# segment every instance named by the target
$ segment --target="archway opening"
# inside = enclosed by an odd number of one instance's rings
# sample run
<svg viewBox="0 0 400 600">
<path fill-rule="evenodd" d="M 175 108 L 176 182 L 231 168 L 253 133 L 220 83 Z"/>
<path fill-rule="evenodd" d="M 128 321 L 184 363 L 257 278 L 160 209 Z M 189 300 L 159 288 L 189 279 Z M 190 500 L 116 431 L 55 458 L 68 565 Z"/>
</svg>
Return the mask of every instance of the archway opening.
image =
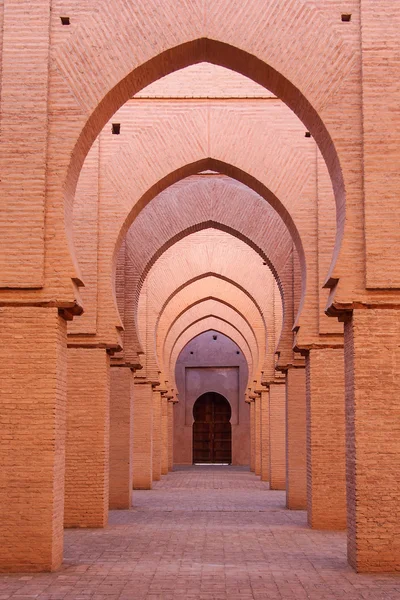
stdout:
<svg viewBox="0 0 400 600">
<path fill-rule="evenodd" d="M 167 75 L 194 64 L 207 63 L 220 66 L 241 74 L 273 93 L 292 109 L 313 135 L 324 157 L 330 174 L 335 195 L 337 209 L 336 246 L 328 279 L 333 287 L 336 282 L 332 272 L 338 253 L 344 226 L 345 208 L 344 184 L 338 156 L 332 140 L 325 126 L 317 112 L 297 88 L 279 72 L 252 54 L 223 42 L 206 38 L 201 38 L 186 42 L 162 52 L 144 64 L 135 68 L 111 88 L 99 102 L 84 126 L 75 144 L 64 188 L 67 229 L 72 248 L 73 244 L 70 230 L 73 199 L 78 175 L 86 155 L 95 138 L 111 117 L 123 104 L 148 85 Z M 160 173 L 160 179 L 149 186 L 140 199 L 122 227 L 116 246 L 117 251 L 129 225 L 141 209 L 152 197 L 169 185 L 187 175 L 210 169 L 220 171 L 237 179 L 261 194 L 276 210 L 290 230 L 299 253 L 303 272 L 303 289 L 305 285 L 305 264 L 301 239 L 288 209 L 253 176 L 240 168 L 239 164 L 225 165 L 225 169 L 220 170 L 225 161 L 216 155 L 201 158 L 186 165 L 178 162 L 168 175 Z"/>
<path fill-rule="evenodd" d="M 196 401 L 193 408 L 193 415 L 194 419 L 193 428 L 193 464 L 231 464 L 232 460 L 232 430 L 230 421 L 231 415 L 231 408 L 227 399 L 223 396 L 215 392 L 207 392 L 199 397 Z"/>
</svg>

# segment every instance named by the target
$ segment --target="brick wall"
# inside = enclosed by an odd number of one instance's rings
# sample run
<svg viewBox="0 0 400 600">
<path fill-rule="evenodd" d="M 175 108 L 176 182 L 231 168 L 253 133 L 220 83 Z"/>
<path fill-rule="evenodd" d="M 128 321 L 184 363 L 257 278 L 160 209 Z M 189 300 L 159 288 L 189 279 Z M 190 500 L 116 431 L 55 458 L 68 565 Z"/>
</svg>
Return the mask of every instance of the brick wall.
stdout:
<svg viewBox="0 0 400 600">
<path fill-rule="evenodd" d="M 258 98 L 262 99 L 274 97 L 272 93 L 253 81 L 223 67 L 207 63 L 200 63 L 183 69 L 167 76 L 151 84 L 136 94 L 135 98 L 219 98 Z"/>
</svg>

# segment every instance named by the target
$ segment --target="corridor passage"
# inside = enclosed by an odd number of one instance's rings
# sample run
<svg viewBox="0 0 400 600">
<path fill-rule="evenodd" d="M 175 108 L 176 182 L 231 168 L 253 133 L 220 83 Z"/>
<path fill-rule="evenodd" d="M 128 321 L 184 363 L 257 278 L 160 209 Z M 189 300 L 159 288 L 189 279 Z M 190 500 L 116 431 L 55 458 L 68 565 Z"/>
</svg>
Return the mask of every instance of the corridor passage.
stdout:
<svg viewBox="0 0 400 600">
<path fill-rule="evenodd" d="M 353 600 L 400 600 L 400 578 L 392 575 L 358 575 L 346 564 L 346 538 L 344 533 L 313 531 L 307 528 L 305 513 L 285 510 L 285 492 L 272 491 L 246 468 L 219 466 L 198 466 L 177 469 L 154 485 L 153 491 L 134 491 L 134 508 L 130 511 L 111 511 L 108 527 L 104 530 L 67 530 L 65 540 L 65 560 L 61 570 L 54 574 L 0 575 L 0 600 L 16 599 L 21 600 L 138 600 L 145 599 L 176 600 L 276 600 L 328 599 Z"/>
</svg>

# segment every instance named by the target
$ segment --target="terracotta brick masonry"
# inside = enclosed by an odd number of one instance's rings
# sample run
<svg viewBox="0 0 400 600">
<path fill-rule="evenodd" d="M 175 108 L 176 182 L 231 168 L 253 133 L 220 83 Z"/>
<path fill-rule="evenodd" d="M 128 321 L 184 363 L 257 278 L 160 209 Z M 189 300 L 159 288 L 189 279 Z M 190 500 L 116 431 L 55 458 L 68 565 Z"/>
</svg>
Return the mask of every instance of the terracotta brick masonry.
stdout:
<svg viewBox="0 0 400 600">
<path fill-rule="evenodd" d="M 357 575 L 346 562 L 346 533 L 309 530 L 305 512 L 285 510 L 285 492 L 269 490 L 267 484 L 243 467 L 181 467 L 155 483 L 152 491 L 134 491 L 134 507 L 129 511 L 111 511 L 109 527 L 102 530 L 67 530 L 65 559 L 60 572 L 49 574 L 0 576 L 0 600 L 140 600 L 145 599 L 180 600 L 303 600 L 398 600 L 400 596 L 400 577 L 393 575 Z"/>
</svg>

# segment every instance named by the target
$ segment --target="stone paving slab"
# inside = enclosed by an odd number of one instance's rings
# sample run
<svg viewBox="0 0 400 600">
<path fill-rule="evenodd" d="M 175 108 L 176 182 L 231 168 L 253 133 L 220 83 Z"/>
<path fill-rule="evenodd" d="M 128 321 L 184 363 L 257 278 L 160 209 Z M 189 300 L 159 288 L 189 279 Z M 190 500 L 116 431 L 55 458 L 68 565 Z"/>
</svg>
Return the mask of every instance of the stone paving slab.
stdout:
<svg viewBox="0 0 400 600">
<path fill-rule="evenodd" d="M 101 530 L 65 530 L 65 560 L 61 571 L 51 574 L 0 576 L 0 600 L 209 600 L 400 600 L 400 575 L 358 575 L 346 564 L 346 537 L 344 532 L 311 531 L 307 526 L 305 512 L 285 510 L 285 493 L 272 490 L 244 468 L 216 467 L 178 468 L 155 484 L 152 491 L 134 491 L 134 507 L 129 511 L 111 511 L 108 528 Z"/>
</svg>

